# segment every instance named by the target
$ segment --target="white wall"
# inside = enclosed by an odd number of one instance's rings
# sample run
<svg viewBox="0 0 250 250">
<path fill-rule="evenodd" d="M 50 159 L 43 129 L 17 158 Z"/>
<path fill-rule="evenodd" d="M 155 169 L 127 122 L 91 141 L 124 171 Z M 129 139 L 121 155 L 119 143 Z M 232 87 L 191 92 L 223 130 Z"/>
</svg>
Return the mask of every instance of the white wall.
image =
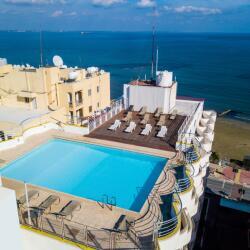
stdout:
<svg viewBox="0 0 250 250">
<path fill-rule="evenodd" d="M 15 193 L 14 191 L 0 186 L 0 249 L 7 250 L 23 250 L 21 243 L 21 232 L 19 224 L 18 214 L 17 209 Z"/>
<path fill-rule="evenodd" d="M 31 128 L 25 131 L 22 136 L 9 140 L 5 141 L 1 141 L 0 144 L 0 151 L 15 147 L 21 144 L 23 144 L 26 139 L 27 138 L 33 135 L 46 132 L 47 131 L 53 129 L 59 129 L 61 128 L 57 125 L 53 123 L 48 123 L 37 127 Z"/>
<path fill-rule="evenodd" d="M 37 233 L 30 231 L 29 231 L 25 229 L 21 229 L 22 240 L 23 246 L 23 250 L 80 250 L 76 243 L 75 246 L 67 244 L 67 243 L 59 241 L 55 239 L 41 235 Z"/>
<path fill-rule="evenodd" d="M 125 93 L 125 95 L 128 95 L 129 101 L 129 105 L 134 105 L 134 107 L 135 111 L 139 111 L 143 106 L 147 106 L 147 112 L 153 113 L 159 107 L 163 108 L 163 113 L 168 113 L 174 108 L 176 99 L 176 91 L 177 87 L 176 83 L 169 88 L 166 87 L 150 86 L 129 85 L 129 93 Z M 124 92 L 126 92 L 126 88 L 124 88 Z"/>
<path fill-rule="evenodd" d="M 87 127 L 83 127 L 71 125 L 65 125 L 64 127 L 63 125 L 63 130 L 68 133 L 71 133 L 80 135 L 84 135 L 89 134 L 89 128 Z"/>
</svg>

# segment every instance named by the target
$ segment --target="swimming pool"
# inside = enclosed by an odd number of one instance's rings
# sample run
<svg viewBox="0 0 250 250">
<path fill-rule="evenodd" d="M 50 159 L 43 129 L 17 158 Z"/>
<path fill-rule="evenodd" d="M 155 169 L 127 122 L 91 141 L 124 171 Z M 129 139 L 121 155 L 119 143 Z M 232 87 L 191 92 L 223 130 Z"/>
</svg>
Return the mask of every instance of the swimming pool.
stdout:
<svg viewBox="0 0 250 250">
<path fill-rule="evenodd" d="M 105 195 L 109 197 L 115 197 L 117 206 L 123 208 L 139 212 L 142 206 L 146 200 L 167 161 L 166 158 L 159 157 L 97 145 L 59 139 L 53 139 L 6 166 L 1 172 L 1 176 L 40 186 L 91 200 L 102 202 Z"/>
</svg>

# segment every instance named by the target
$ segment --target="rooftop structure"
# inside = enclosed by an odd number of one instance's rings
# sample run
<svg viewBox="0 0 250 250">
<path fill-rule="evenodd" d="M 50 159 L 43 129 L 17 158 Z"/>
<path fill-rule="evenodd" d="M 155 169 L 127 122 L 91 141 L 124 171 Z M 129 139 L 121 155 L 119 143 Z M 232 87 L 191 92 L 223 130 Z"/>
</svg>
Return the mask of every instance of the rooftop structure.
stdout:
<svg viewBox="0 0 250 250">
<path fill-rule="evenodd" d="M 189 98 L 177 98 L 177 82 L 172 80 L 173 74 L 167 71 L 157 72 L 157 81 L 137 81 L 124 85 L 123 98 L 112 102 L 110 106 L 84 121 L 84 126 L 73 129 L 67 123 L 57 119 L 52 128 L 46 123 L 34 130 L 27 129 L 26 134 L 22 137 L 23 145 L 19 145 L 17 141 L 12 142 L 13 149 L 9 149 L 9 141 L 4 141 L 0 150 L 0 157 L 7 166 L 2 172 L 2 182 L 4 186 L 16 191 L 20 223 L 81 245 L 97 249 L 184 249 L 193 245 L 199 220 L 203 197 L 204 187 L 203 182 L 209 162 L 214 135 L 213 131 L 216 119 L 216 112 L 203 110 L 204 100 Z M 58 145 L 51 146 L 51 138 L 60 138 L 69 141 L 66 146 Z M 133 201 L 133 206 L 121 205 L 124 198 Z M 25 153 L 30 153 L 11 164 L 7 163 Z M 162 166 L 156 159 L 162 159 L 166 163 Z M 150 170 L 147 178 L 142 178 L 147 173 L 147 165 Z M 123 195 L 118 193 L 123 186 Z M 148 154 L 150 159 L 155 159 L 150 162 L 147 158 Z M 36 151 L 29 152 L 36 146 Z M 133 171 L 127 172 L 132 167 Z"/>
</svg>

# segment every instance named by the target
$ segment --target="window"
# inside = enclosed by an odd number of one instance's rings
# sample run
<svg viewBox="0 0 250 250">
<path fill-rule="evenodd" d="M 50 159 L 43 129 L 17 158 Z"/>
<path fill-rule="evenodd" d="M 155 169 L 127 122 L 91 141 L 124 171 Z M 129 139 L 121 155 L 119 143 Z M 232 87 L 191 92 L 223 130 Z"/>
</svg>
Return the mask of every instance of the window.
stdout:
<svg viewBox="0 0 250 250">
<path fill-rule="evenodd" d="M 97 106 L 99 109 L 100 105 L 99 102 L 97 102 Z"/>
<path fill-rule="evenodd" d="M 92 110 L 92 106 L 89 106 L 89 111 L 91 114 Z"/>
<path fill-rule="evenodd" d="M 27 97 L 24 98 L 25 102 L 25 103 L 29 103 L 29 98 Z"/>
<path fill-rule="evenodd" d="M 68 93 L 67 96 L 69 106 L 70 106 L 74 105 L 72 103 L 72 93 Z"/>
<path fill-rule="evenodd" d="M 99 93 L 100 89 L 99 85 L 98 87 L 97 85 L 97 93 Z"/>
<path fill-rule="evenodd" d="M 91 96 L 91 89 L 89 89 L 88 92 L 88 96 Z"/>
</svg>

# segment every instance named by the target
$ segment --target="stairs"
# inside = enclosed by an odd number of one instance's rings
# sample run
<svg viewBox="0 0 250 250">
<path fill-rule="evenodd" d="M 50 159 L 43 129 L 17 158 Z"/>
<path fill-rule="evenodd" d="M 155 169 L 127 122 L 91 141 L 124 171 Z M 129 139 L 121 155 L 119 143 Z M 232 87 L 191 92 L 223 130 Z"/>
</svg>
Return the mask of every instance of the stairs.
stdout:
<svg viewBox="0 0 250 250">
<path fill-rule="evenodd" d="M 158 194 L 162 196 L 168 194 L 172 192 L 175 186 L 176 182 L 176 181 L 173 171 L 170 170 L 166 172 L 166 177 L 164 181 L 163 181 L 159 187 L 158 192 Z"/>
</svg>

